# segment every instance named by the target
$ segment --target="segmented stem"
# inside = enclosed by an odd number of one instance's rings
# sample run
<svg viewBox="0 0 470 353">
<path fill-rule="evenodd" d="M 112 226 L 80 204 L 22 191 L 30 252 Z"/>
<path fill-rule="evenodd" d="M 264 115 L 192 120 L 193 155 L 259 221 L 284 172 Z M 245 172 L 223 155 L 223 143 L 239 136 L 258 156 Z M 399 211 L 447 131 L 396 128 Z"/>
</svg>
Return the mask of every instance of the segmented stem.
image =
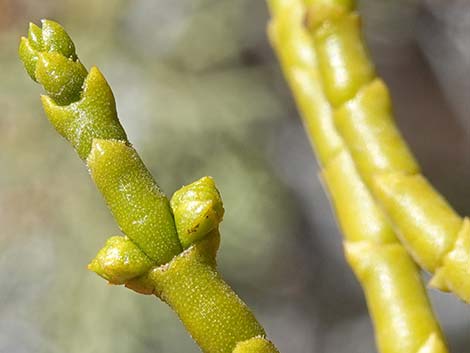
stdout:
<svg viewBox="0 0 470 353">
<path fill-rule="evenodd" d="M 430 284 L 444 291 L 452 291 L 464 301 L 470 302 L 470 235 L 467 221 L 462 219 L 420 173 L 420 168 L 394 122 L 390 95 L 384 82 L 378 78 L 361 35 L 359 18 L 352 6 L 344 7 L 332 1 L 311 0 L 307 20 L 318 59 L 319 79 L 326 95 L 333 108 L 333 117 L 335 125 L 353 159 L 358 171 L 368 187 L 384 209 L 398 231 L 399 238 L 416 262 L 424 269 L 435 274 Z"/>
<path fill-rule="evenodd" d="M 358 34 L 351 30 L 359 23 L 356 15 L 351 17 L 339 33 L 347 39 L 341 40 L 329 37 L 330 33 L 338 33 L 330 26 L 324 26 L 318 40 L 331 50 L 357 50 L 357 57 L 349 59 L 328 57 L 329 63 L 324 63 L 327 50 L 315 45 L 316 37 L 307 28 L 307 18 L 318 25 L 353 8 L 353 1 L 338 1 L 269 0 L 269 4 L 273 18 L 269 25 L 269 36 L 278 56 L 285 75 L 294 95 L 307 132 L 322 167 L 322 176 L 329 193 L 345 238 L 344 246 L 347 259 L 363 288 L 375 329 L 376 340 L 380 353 L 443 353 L 447 351 L 441 331 L 432 310 L 417 267 L 397 238 L 387 218 L 373 198 L 362 175 L 353 158 L 354 154 L 335 122 L 336 107 L 341 101 L 350 99 L 363 81 L 369 79 L 373 73 L 369 66 L 361 63 L 360 58 L 366 55 L 363 49 L 357 49 Z M 333 82 L 324 86 L 323 76 L 327 76 Z M 348 71 L 354 79 L 347 81 L 344 76 Z M 332 95 L 339 87 L 342 94 Z M 327 65 L 335 66 L 329 69 Z"/>
<path fill-rule="evenodd" d="M 277 349 L 266 339 L 264 330 L 247 307 L 217 272 L 215 258 L 220 239 L 218 228 L 224 213 L 221 197 L 212 179 L 206 176 L 176 192 L 171 203 L 161 191 L 135 150 L 129 142 L 117 116 L 115 102 L 111 89 L 100 71 L 95 66 L 88 72 L 78 59 L 73 42 L 63 28 L 53 21 L 44 20 L 41 28 L 31 23 L 27 38 L 21 38 L 19 54 L 29 75 L 44 87 L 47 95 L 42 96 L 43 106 L 50 121 L 57 131 L 70 142 L 89 169 L 92 177 L 107 203 L 119 226 L 126 236 L 111 236 L 88 267 L 113 284 L 123 284 L 136 291 L 145 294 L 155 294 L 173 308 L 203 352 L 212 353 L 251 352 L 256 353 L 278 353 Z"/>
</svg>

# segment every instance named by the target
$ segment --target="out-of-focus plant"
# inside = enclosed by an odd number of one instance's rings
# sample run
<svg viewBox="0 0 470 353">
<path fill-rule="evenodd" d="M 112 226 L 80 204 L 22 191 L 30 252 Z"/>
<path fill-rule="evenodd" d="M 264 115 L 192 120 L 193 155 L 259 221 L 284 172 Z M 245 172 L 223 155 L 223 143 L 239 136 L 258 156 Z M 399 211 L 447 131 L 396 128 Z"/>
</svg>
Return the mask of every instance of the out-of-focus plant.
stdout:
<svg viewBox="0 0 470 353">
<path fill-rule="evenodd" d="M 338 220 L 345 236 L 345 250 L 348 261 L 363 286 L 375 328 L 377 343 L 382 353 L 448 352 L 440 328 L 433 313 L 416 265 L 405 249 L 405 245 L 416 260 L 424 266 L 427 258 L 432 266 L 423 267 L 432 270 L 439 269 L 432 283 L 443 289 L 451 289 L 463 299 L 468 300 L 468 284 L 470 280 L 469 251 L 470 239 L 466 222 L 457 237 L 461 221 L 418 174 L 418 167 L 392 121 L 390 100 L 383 81 L 376 78 L 360 33 L 360 21 L 353 0 L 271 0 L 269 3 L 273 17 L 269 27 L 269 34 L 302 115 L 304 124 L 323 169 L 322 175 L 337 213 Z M 393 223 L 389 222 L 374 196 L 385 206 Z M 398 226 L 399 232 L 395 234 L 392 224 Z"/>
<path fill-rule="evenodd" d="M 343 6 L 336 4 L 324 4 L 320 1 L 311 1 L 312 5 L 309 18 L 309 24 L 318 58 L 320 76 L 326 96 L 333 107 L 335 125 L 349 150 L 360 174 L 368 187 L 386 211 L 392 222 L 396 227 L 401 241 L 418 264 L 424 269 L 435 274 L 429 285 L 442 290 L 450 291 L 466 302 L 470 302 L 470 225 L 467 219 L 462 219 L 420 173 L 420 169 L 394 122 L 390 97 L 386 86 L 376 73 L 360 34 L 359 19 L 356 13 L 351 11 L 354 5 L 352 1 Z"/>
<path fill-rule="evenodd" d="M 118 224 L 126 236 L 112 236 L 88 267 L 113 284 L 123 284 L 139 293 L 156 295 L 174 309 L 192 336 L 204 352 L 212 353 L 249 352 L 278 352 L 273 344 L 266 339 L 264 330 L 247 307 L 222 279 L 217 271 L 215 258 L 220 239 L 218 227 L 224 212 L 221 199 L 212 179 L 205 177 L 177 191 L 170 202 L 161 191 L 135 150 L 129 142 L 117 116 L 114 98 L 110 88 L 100 71 L 95 66 L 88 72 L 78 59 L 73 42 L 63 28 L 53 21 L 44 20 L 41 28 L 33 24 L 29 27 L 28 38 L 21 38 L 19 54 L 30 77 L 43 86 L 47 94 L 42 97 L 43 106 L 50 121 L 59 133 L 69 141 L 86 163 L 91 175 L 106 201 Z"/>
</svg>

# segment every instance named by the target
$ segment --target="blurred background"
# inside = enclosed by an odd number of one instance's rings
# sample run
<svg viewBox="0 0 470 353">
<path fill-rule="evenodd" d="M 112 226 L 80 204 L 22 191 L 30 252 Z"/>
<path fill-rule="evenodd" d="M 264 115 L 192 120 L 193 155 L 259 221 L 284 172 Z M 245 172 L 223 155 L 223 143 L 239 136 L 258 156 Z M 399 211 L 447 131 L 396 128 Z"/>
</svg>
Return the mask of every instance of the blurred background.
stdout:
<svg viewBox="0 0 470 353">
<path fill-rule="evenodd" d="M 48 352 L 89 353 L 199 352 L 174 314 L 154 297 L 138 295 L 122 287 L 109 286 L 85 267 L 109 235 L 120 233 L 74 150 L 50 127 L 39 103 L 40 88 L 28 78 L 16 55 L 19 36 L 26 34 L 28 22 L 48 18 L 61 22 L 71 35 L 85 66 L 99 65 L 113 88 L 121 120 L 141 156 L 168 195 L 181 186 L 207 174 L 215 177 L 227 208 L 218 263 L 226 279 L 257 314 L 272 339 L 284 353 L 375 353 L 372 330 L 361 290 L 343 259 L 340 236 L 318 176 L 318 169 L 293 102 L 264 32 L 269 16 L 263 0 L 102 0 L 0 0 L 0 211 L 0 353 Z M 470 5 L 469 1 L 360 0 L 367 39 L 379 71 L 391 87 L 398 123 L 430 180 L 462 214 L 470 214 L 470 108 Z M 470 309 L 452 296 L 431 291 L 432 299 L 454 353 L 467 353 L 470 342 Z"/>
</svg>

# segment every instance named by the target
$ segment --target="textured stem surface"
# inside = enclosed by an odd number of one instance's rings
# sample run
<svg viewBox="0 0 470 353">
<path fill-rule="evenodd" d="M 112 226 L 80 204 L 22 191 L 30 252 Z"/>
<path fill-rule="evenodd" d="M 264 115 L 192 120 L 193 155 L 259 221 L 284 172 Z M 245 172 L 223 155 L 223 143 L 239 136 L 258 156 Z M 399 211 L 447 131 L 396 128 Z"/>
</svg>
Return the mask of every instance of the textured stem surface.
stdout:
<svg viewBox="0 0 470 353">
<path fill-rule="evenodd" d="M 266 339 L 264 330 L 249 309 L 217 272 L 215 258 L 220 239 L 218 228 L 224 212 L 221 198 L 212 178 L 206 177 L 177 191 L 171 203 L 161 191 L 135 150 L 129 142 L 117 116 L 115 102 L 111 89 L 100 71 L 94 67 L 88 72 L 78 59 L 73 42 L 60 25 L 52 21 L 44 20 L 41 28 L 31 23 L 27 38 L 21 38 L 19 54 L 30 77 L 44 86 L 47 95 L 42 96 L 43 106 L 50 121 L 59 133 L 69 141 L 86 163 L 92 177 L 125 236 L 112 236 L 90 264 L 89 268 L 113 284 L 123 284 L 140 293 L 157 295 L 174 309 L 203 352 L 214 353 L 250 352 L 257 353 L 278 353 L 277 349 Z"/>
</svg>

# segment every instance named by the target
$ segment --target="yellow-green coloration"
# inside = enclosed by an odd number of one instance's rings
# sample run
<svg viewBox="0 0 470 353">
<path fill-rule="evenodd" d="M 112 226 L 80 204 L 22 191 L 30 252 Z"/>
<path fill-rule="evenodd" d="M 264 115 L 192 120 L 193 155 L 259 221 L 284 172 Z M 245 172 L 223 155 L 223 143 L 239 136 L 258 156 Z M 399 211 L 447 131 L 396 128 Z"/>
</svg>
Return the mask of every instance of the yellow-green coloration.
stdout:
<svg viewBox="0 0 470 353">
<path fill-rule="evenodd" d="M 76 62 L 68 59 L 59 53 L 51 52 L 53 53 L 39 53 L 35 73 L 37 81 L 42 84 L 49 96 L 59 105 L 65 105 L 80 99 L 80 90 L 87 74 L 85 67 L 80 62 Z"/>
<path fill-rule="evenodd" d="M 433 190 L 432 186 L 420 175 L 405 175 L 398 173 L 396 174 L 386 174 L 376 177 L 375 193 L 381 201 L 392 221 L 399 226 L 402 241 L 410 250 L 417 262 L 421 264 L 427 271 L 434 272 L 440 265 L 443 257 L 450 251 L 454 244 L 459 231 L 462 226 L 462 220 L 439 194 Z"/>
<path fill-rule="evenodd" d="M 141 276 L 148 272 L 153 265 L 152 260 L 141 251 L 139 247 L 132 242 L 129 238 L 121 236 L 113 236 L 108 239 L 104 247 L 98 253 L 89 265 L 88 268 L 102 277 L 106 279 L 112 284 L 120 285 L 125 283 L 131 279 Z"/>
<path fill-rule="evenodd" d="M 361 177 L 385 210 L 398 232 L 400 239 L 414 259 L 422 268 L 438 274 L 430 284 L 444 290 L 452 291 L 468 303 L 470 296 L 470 269 L 466 267 L 470 253 L 470 248 L 464 249 L 457 244 L 458 234 L 462 234 L 463 221 L 447 203 L 444 198 L 435 191 L 420 174 L 419 167 L 395 125 L 390 97 L 385 85 L 376 75 L 369 57 L 362 37 L 357 13 L 350 8 L 341 6 L 342 2 L 313 0 L 307 16 L 312 40 L 317 56 L 319 70 L 318 81 L 323 87 L 329 102 L 334 109 L 334 123 L 352 157 Z M 458 263 L 459 270 L 455 272 L 448 270 Z M 453 265 L 448 265 L 451 257 Z M 447 269 L 443 270 L 444 262 Z"/>
<path fill-rule="evenodd" d="M 96 67 L 92 67 L 84 82 L 80 100 L 72 103 L 66 106 L 59 106 L 48 96 L 41 96 L 44 109 L 50 121 L 59 133 L 68 140 L 77 151 L 81 159 L 86 159 L 90 152 L 93 138 L 122 140 L 126 142 L 127 138 L 125 132 L 118 120 L 114 98 L 111 89 L 101 73 Z"/>
<path fill-rule="evenodd" d="M 337 109 L 334 116 L 336 125 L 356 162 L 357 166 L 369 187 L 373 184 L 371 179 L 374 175 L 399 170 L 410 174 L 419 172 L 419 167 L 407 147 L 394 123 L 391 111 L 391 100 L 383 81 L 376 79 L 361 89 L 356 96 Z M 369 148 L 364 150 L 366 144 Z"/>
<path fill-rule="evenodd" d="M 355 7 L 355 1 L 353 0 L 304 0 L 303 3 L 309 9 L 313 6 L 318 4 L 322 5 L 326 5 L 338 7 L 338 8 L 343 10 L 344 9 L 353 10 Z"/>
<path fill-rule="evenodd" d="M 77 151 L 80 157 L 84 159 L 89 155 L 93 138 L 127 140 L 126 135 L 118 120 L 114 98 L 110 87 L 98 69 L 93 67 L 89 74 L 77 58 L 72 40 L 61 26 L 53 21 L 42 20 L 42 29 L 31 23 L 27 38 L 22 37 L 20 42 L 19 53 L 27 71 L 34 80 L 43 85 L 47 95 L 42 96 L 43 106 L 50 121 L 59 133 L 68 140 Z"/>
<path fill-rule="evenodd" d="M 31 23 L 28 34 L 28 38 L 22 37 L 20 42 L 19 53 L 20 57 L 25 64 L 25 67 L 28 73 L 34 80 L 43 85 L 48 95 L 55 100 L 57 104 L 62 105 L 68 104 L 79 99 L 81 87 L 86 76 L 87 72 L 76 56 L 74 44 L 63 28 L 55 22 L 47 20 L 42 20 L 42 29 Z"/>
<path fill-rule="evenodd" d="M 154 294 L 170 305 L 177 313 L 196 342 L 207 352 L 231 353 L 237 343 L 259 335 L 264 335 L 264 331 L 247 307 L 221 278 L 215 267 L 214 256 L 219 244 L 218 231 L 214 230 L 203 239 L 178 255 L 168 263 L 151 269 L 152 264 L 141 250 L 129 240 L 122 237 L 112 237 L 89 266 L 93 270 L 98 269 L 97 273 L 108 279 L 112 276 L 125 276 L 126 285 L 130 288 L 145 294 Z M 130 268 L 125 262 L 131 258 L 137 261 L 135 267 Z"/>
<path fill-rule="evenodd" d="M 62 27 L 56 22 L 48 20 L 42 20 L 42 28 L 32 23 L 30 23 L 28 34 L 28 38 L 22 37 L 20 42 L 19 53 L 21 60 L 25 63 L 25 67 L 28 73 L 33 80 L 37 81 L 35 73 L 39 53 L 44 52 L 53 53 L 51 52 L 59 53 L 66 58 L 76 62 L 77 58 L 74 45 L 71 39 Z"/>
<path fill-rule="evenodd" d="M 104 197 L 113 215 L 122 231 L 148 256 L 158 265 L 166 263 L 182 250 L 177 234 L 170 206 L 167 198 L 159 189 L 153 178 L 134 149 L 124 142 L 115 140 L 100 140 L 94 139 L 90 154 L 86 160 L 93 180 Z"/>
<path fill-rule="evenodd" d="M 223 280 L 213 266 L 211 259 L 199 251 L 197 246 L 193 246 L 172 260 L 169 264 L 155 269 L 148 274 L 155 286 L 155 291 L 160 298 L 166 302 L 176 311 L 195 341 L 208 352 L 214 352 L 227 353 L 232 352 L 238 342 L 257 336 L 265 334 L 263 329 L 246 306 Z"/>
<path fill-rule="evenodd" d="M 255 337 L 248 340 L 238 343 L 233 353 L 250 353 L 254 352 L 259 353 L 279 353 L 275 346 L 271 342 L 266 339 L 262 337 Z"/>
<path fill-rule="evenodd" d="M 257 336 L 264 337 L 265 332 L 248 308 L 222 279 L 215 268 L 215 256 L 219 243 L 219 235 L 217 230 L 213 230 L 200 241 L 196 243 L 164 265 L 151 267 L 145 254 L 129 240 L 122 237 L 112 237 L 91 263 L 90 268 L 107 279 L 112 276 L 126 275 L 126 286 L 140 293 L 156 295 L 172 307 L 185 325 L 190 334 L 205 352 L 213 352 L 228 353 L 232 352 L 238 342 L 244 341 Z M 257 353 L 265 352 L 265 345 L 252 343 L 250 352 Z M 129 258 L 136 259 L 139 264 L 132 268 L 122 264 Z M 131 278 L 133 269 L 135 278 Z"/>
<path fill-rule="evenodd" d="M 343 231 L 345 239 L 349 242 L 365 241 L 379 244 L 396 243 L 397 239 L 391 226 L 383 213 L 371 196 L 366 186 L 361 180 L 350 154 L 345 149 L 329 162 L 323 169 L 322 175 L 332 199 L 340 226 Z"/>
<path fill-rule="evenodd" d="M 307 131 L 322 167 L 322 177 L 328 190 L 344 235 L 346 256 L 364 290 L 375 329 L 377 345 L 381 353 L 448 353 L 441 331 L 433 313 L 417 268 L 398 240 L 391 224 L 379 205 L 375 201 L 355 162 L 352 151 L 335 123 L 337 105 L 351 95 L 361 82 L 371 82 L 373 70 L 370 64 L 359 66 L 353 75 L 355 82 L 341 82 L 339 72 L 331 75 L 336 81 L 332 83 L 328 93 L 323 87 L 322 76 L 329 64 L 318 65 L 335 48 L 353 48 L 356 52 L 351 56 L 357 60 L 365 55 L 365 50 L 355 47 L 354 38 L 359 38 L 359 34 L 346 32 L 358 23 L 357 16 L 349 16 L 343 21 L 344 10 L 353 8 L 353 1 L 315 0 L 270 0 L 269 4 L 273 17 L 268 27 L 270 39 L 278 55 L 283 70 L 294 95 Z M 317 38 L 330 46 L 318 53 L 314 46 L 315 39 L 306 26 L 305 18 L 317 19 L 316 28 L 322 28 L 323 34 Z M 334 102 L 329 101 L 329 96 L 336 89 L 342 90 L 341 96 Z M 344 24 L 339 38 L 331 29 Z M 325 27 L 322 22 L 331 15 L 335 20 Z M 343 69 L 350 67 L 350 63 L 342 61 Z M 349 73 L 345 72 L 345 79 L 349 78 Z"/>
<path fill-rule="evenodd" d="M 368 242 L 346 242 L 345 251 L 347 259 L 360 281 L 365 290 L 369 310 L 376 325 L 376 338 L 380 352 L 417 352 L 430 336 L 440 332 L 440 328 L 434 319 L 425 290 L 422 285 L 418 270 L 415 264 L 401 245 L 397 243 L 384 245 L 379 245 Z"/>
<path fill-rule="evenodd" d="M 173 211 L 176 227 L 180 241 L 184 249 L 185 249 L 208 234 L 213 230 L 218 228 L 219 223 L 222 221 L 224 210 L 221 198 L 219 193 L 212 178 L 208 177 L 203 178 L 184 187 L 175 192 L 171 199 L 170 203 Z"/>
<path fill-rule="evenodd" d="M 372 64 L 367 59 L 367 53 L 364 47 L 358 44 L 362 38 L 358 30 L 359 24 L 359 18 L 356 13 L 346 14 L 347 10 L 337 5 L 325 5 L 321 3 L 315 6 L 314 3 L 309 13 L 309 19 L 310 23 L 315 29 L 313 36 L 318 57 L 318 61 L 321 75 L 325 77 L 324 84 L 325 93 L 333 106 L 337 107 L 354 96 L 358 89 L 371 80 L 374 76 L 374 69 Z M 321 13 L 321 17 L 317 18 L 317 12 Z M 338 55 L 338 53 L 346 53 L 343 55 Z"/>
<path fill-rule="evenodd" d="M 436 334 L 432 334 L 424 344 L 419 350 L 417 353 L 444 353 L 448 352 L 448 351 L 445 345 L 441 340 Z"/>
<path fill-rule="evenodd" d="M 302 0 L 280 0 L 268 2 L 274 13 L 283 13 L 282 17 L 277 15 L 275 21 L 271 21 L 268 27 L 268 35 L 275 48 L 279 48 L 278 55 L 283 64 L 284 72 L 293 92 L 297 105 L 302 113 L 303 122 L 320 163 L 324 164 L 342 148 L 343 144 L 330 118 L 332 110 L 326 99 L 319 80 L 315 54 L 311 45 L 309 45 L 310 39 L 309 35 L 305 28 L 300 24 L 304 22 L 305 16 L 305 8 L 298 3 Z"/>
<path fill-rule="evenodd" d="M 453 249 L 445 256 L 441 267 L 436 271 L 430 285 L 445 291 L 451 291 L 457 294 L 466 302 L 470 302 L 470 281 L 462 281 L 462 278 L 470 278 L 470 222 L 468 218 L 464 218 L 464 224 L 459 233 Z"/>
<path fill-rule="evenodd" d="M 220 243 L 220 234 L 217 228 L 207 235 L 200 241 L 193 244 L 190 248 L 193 251 L 197 251 L 198 255 L 204 257 L 204 261 L 215 269 L 216 267 L 216 256 Z M 150 274 L 158 268 L 168 266 L 168 264 L 158 266 L 154 266 L 145 273 L 144 274 L 140 274 L 136 277 L 129 280 L 125 283 L 125 286 L 139 293 L 148 295 L 151 294 L 160 295 L 156 290 L 157 285 Z M 189 248 L 188 250 L 185 252 L 189 252 Z"/>
<path fill-rule="evenodd" d="M 111 236 L 88 267 L 113 284 L 121 284 L 140 293 L 157 295 L 174 309 L 204 353 L 232 353 L 238 343 L 248 341 L 254 337 L 264 337 L 264 330 L 247 307 L 221 278 L 216 269 L 216 255 L 220 241 L 218 226 L 222 219 L 224 211 L 221 198 L 212 179 L 205 177 L 177 191 L 172 201 L 173 210 L 135 150 L 128 141 L 125 133 L 118 120 L 113 93 L 100 71 L 94 67 L 88 73 L 76 56 L 74 46 L 70 38 L 60 25 L 51 21 L 43 21 L 42 29 L 32 24 L 29 29 L 28 38 L 21 38 L 19 53 L 27 71 L 32 78 L 44 86 L 47 95 L 42 96 L 43 105 L 49 120 L 59 133 L 71 142 L 81 158 L 86 162 L 92 176 L 125 236 Z M 264 346 L 253 343 L 251 353 L 277 352 L 274 347 L 268 352 Z"/>
</svg>

